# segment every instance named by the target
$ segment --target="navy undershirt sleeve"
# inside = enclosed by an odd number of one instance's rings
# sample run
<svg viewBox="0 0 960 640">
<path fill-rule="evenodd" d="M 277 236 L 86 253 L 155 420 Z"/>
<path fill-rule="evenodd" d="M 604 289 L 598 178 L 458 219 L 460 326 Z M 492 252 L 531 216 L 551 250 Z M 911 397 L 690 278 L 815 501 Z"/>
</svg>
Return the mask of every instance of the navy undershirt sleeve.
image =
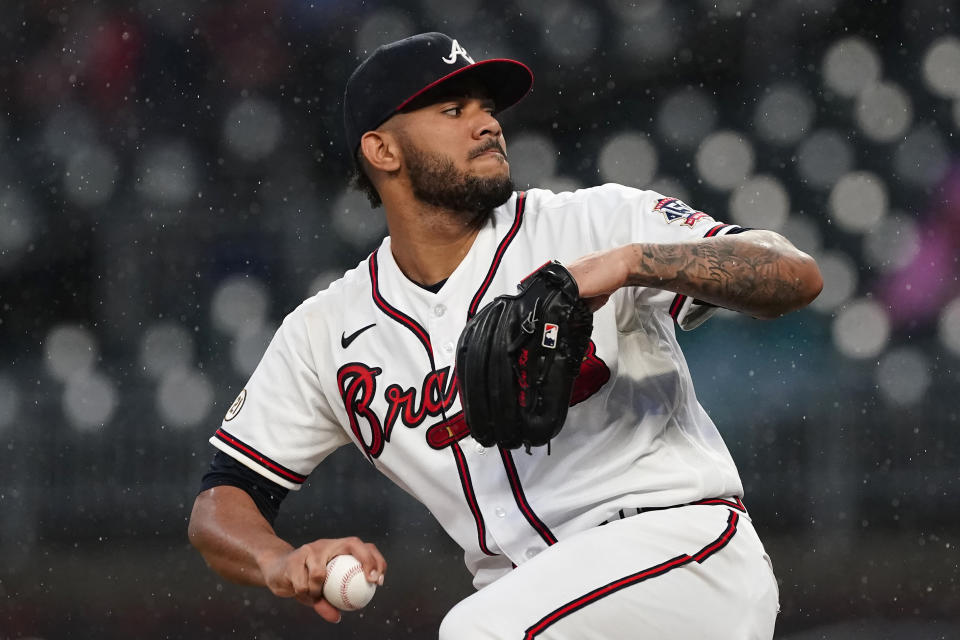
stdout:
<svg viewBox="0 0 960 640">
<path fill-rule="evenodd" d="M 212 487 L 226 485 L 237 487 L 249 494 L 260 512 L 269 523 L 273 525 L 279 513 L 280 505 L 287 495 L 289 490 L 253 471 L 221 451 L 217 451 L 214 456 L 209 469 L 201 480 L 201 492 Z"/>
</svg>

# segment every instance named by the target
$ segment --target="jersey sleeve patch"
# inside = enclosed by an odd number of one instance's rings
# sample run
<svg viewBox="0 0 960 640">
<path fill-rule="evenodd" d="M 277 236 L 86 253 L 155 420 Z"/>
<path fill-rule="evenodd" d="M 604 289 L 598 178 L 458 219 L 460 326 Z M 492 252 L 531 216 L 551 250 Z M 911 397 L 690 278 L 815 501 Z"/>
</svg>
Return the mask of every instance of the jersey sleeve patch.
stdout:
<svg viewBox="0 0 960 640">
<path fill-rule="evenodd" d="M 667 224 L 678 222 L 679 220 L 681 225 L 692 227 L 702 220 L 707 219 L 712 219 L 709 215 L 704 212 L 696 210 L 677 198 L 673 197 L 659 198 L 652 211 L 662 213 Z"/>
<path fill-rule="evenodd" d="M 242 408 L 246 399 L 247 391 L 245 387 L 239 394 L 227 412 L 224 418 L 225 423 L 235 418 Z"/>
</svg>

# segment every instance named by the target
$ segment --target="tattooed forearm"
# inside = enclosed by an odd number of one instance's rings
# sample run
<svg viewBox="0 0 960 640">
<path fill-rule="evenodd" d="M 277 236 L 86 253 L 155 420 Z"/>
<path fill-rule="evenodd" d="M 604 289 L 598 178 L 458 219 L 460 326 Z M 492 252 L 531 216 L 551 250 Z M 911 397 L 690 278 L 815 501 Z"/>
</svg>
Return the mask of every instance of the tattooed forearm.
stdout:
<svg viewBox="0 0 960 640">
<path fill-rule="evenodd" d="M 714 304 L 760 317 L 776 317 L 804 306 L 814 299 L 822 287 L 822 279 L 814 261 L 776 233 L 763 231 L 753 231 L 742 234 L 706 239 L 693 243 L 675 244 L 638 244 L 631 247 L 634 253 L 628 284 L 660 288 L 684 294 Z"/>
</svg>

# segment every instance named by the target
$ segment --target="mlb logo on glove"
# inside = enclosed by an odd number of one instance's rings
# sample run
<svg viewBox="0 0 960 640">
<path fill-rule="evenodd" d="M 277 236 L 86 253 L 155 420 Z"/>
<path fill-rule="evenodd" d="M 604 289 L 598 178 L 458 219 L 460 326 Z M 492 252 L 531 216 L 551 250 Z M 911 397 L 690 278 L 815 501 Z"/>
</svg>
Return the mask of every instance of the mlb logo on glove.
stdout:
<svg viewBox="0 0 960 640">
<path fill-rule="evenodd" d="M 545 323 L 542 341 L 542 346 L 552 349 L 556 347 L 557 336 L 559 328 L 558 325 L 550 323 Z"/>
</svg>

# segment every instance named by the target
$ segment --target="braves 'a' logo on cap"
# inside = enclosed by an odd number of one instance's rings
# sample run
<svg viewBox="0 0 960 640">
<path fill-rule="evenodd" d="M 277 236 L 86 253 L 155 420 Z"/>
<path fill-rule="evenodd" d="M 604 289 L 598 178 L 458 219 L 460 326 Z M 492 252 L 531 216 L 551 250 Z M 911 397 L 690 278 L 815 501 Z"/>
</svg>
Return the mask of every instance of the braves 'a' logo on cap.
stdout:
<svg viewBox="0 0 960 640">
<path fill-rule="evenodd" d="M 458 56 L 461 56 L 467 62 L 474 65 L 474 60 L 469 55 L 466 50 L 461 47 L 455 38 L 452 42 L 452 47 L 449 56 L 441 59 L 448 64 L 454 64 Z"/>
</svg>

